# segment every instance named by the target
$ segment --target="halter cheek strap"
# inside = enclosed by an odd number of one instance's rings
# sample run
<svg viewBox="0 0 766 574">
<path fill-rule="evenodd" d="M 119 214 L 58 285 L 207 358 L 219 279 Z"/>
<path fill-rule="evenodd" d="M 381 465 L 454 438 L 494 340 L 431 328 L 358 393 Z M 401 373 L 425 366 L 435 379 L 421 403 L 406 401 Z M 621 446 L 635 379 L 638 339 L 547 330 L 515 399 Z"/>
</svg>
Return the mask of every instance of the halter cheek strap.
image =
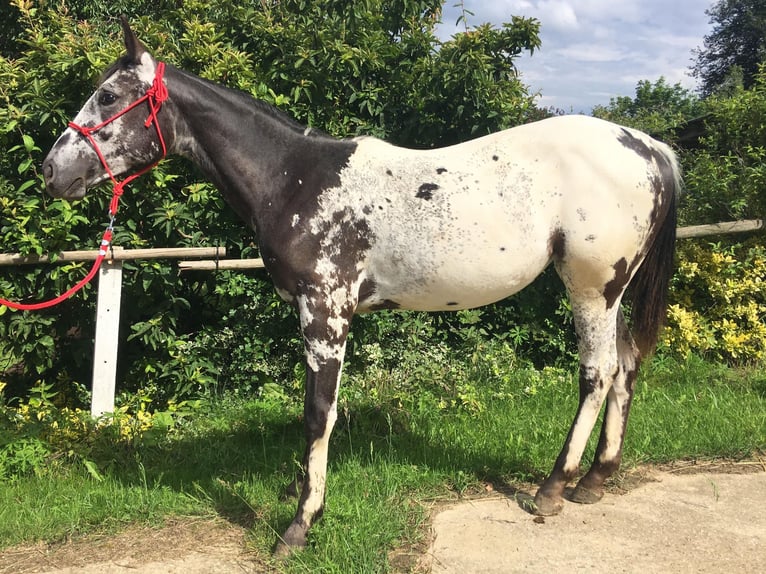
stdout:
<svg viewBox="0 0 766 574">
<path fill-rule="evenodd" d="M 168 92 L 163 80 L 165 68 L 164 62 L 157 62 L 154 81 L 152 85 L 143 96 L 111 117 L 97 125 L 92 127 L 81 126 L 73 122 L 68 123 L 69 127 L 77 131 L 87 139 L 96 153 L 106 172 L 113 183 L 113 195 L 108 212 L 113 219 L 116 214 L 119 203 L 119 199 L 122 195 L 127 184 L 149 171 L 158 164 L 160 159 L 120 182 L 117 180 L 109 166 L 93 135 L 104 127 L 146 101 L 149 105 L 149 114 L 144 124 L 147 129 L 153 124 L 156 130 L 162 150 L 162 160 L 167 154 L 166 145 L 159 124 L 157 115 L 163 103 L 168 97 Z"/>
</svg>

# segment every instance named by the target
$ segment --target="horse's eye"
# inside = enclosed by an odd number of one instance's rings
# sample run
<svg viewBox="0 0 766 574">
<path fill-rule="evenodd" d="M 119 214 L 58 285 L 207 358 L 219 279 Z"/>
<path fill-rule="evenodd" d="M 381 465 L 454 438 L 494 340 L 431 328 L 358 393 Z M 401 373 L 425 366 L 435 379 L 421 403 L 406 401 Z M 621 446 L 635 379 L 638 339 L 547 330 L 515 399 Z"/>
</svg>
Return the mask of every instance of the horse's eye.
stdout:
<svg viewBox="0 0 766 574">
<path fill-rule="evenodd" d="M 99 96 L 98 101 L 100 105 L 104 106 L 108 106 L 114 104 L 118 99 L 117 95 L 111 92 L 107 91 L 103 91 Z"/>
</svg>

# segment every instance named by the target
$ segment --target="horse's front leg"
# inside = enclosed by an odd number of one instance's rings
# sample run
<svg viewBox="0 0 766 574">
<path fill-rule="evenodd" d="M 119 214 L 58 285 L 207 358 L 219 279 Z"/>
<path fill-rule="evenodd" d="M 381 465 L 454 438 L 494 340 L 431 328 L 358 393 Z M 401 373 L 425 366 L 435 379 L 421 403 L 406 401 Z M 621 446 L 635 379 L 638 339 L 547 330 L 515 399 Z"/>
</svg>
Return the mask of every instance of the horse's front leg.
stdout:
<svg viewBox="0 0 766 574">
<path fill-rule="evenodd" d="M 276 555 L 286 555 L 292 550 L 306 547 L 308 530 L 321 515 L 324 507 L 329 441 L 337 416 L 337 394 L 341 373 L 347 337 L 352 313 L 350 304 L 339 309 L 314 304 L 317 298 L 299 297 L 298 302 L 305 348 L 306 366 L 306 381 L 304 411 L 304 421 L 306 448 L 303 460 L 302 480 L 295 483 L 296 487 L 300 486 L 300 496 L 296 515 L 276 547 Z"/>
</svg>

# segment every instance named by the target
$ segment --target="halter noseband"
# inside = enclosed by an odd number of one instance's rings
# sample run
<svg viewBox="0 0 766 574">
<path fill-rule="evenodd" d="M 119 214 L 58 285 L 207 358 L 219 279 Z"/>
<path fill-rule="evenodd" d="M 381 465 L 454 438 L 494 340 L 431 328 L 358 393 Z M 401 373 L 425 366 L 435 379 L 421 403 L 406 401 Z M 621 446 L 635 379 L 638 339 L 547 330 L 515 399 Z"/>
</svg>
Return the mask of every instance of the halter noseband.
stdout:
<svg viewBox="0 0 766 574">
<path fill-rule="evenodd" d="M 145 101 L 149 104 L 149 115 L 144 124 L 146 128 L 154 124 L 163 153 L 161 159 L 165 157 L 167 153 L 166 145 L 159 124 L 157 115 L 163 103 L 168 97 L 168 92 L 163 80 L 165 68 L 164 62 L 157 62 L 155 76 L 152 85 L 142 97 L 111 117 L 97 125 L 92 127 L 81 126 L 69 121 L 69 127 L 75 130 L 86 138 L 92 146 L 110 179 L 113 183 L 113 195 L 108 212 L 113 219 L 116 214 L 120 197 L 123 193 L 126 185 L 150 170 L 158 164 L 160 159 L 136 173 L 127 177 L 121 183 L 116 179 L 97 143 L 92 135 Z"/>
</svg>

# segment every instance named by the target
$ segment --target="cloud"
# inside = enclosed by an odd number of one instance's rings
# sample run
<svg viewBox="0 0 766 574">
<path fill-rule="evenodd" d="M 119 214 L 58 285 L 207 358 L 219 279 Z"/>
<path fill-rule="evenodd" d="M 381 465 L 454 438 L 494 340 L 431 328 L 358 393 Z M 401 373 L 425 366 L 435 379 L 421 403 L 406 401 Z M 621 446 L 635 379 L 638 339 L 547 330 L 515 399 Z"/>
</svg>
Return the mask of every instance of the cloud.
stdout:
<svg viewBox="0 0 766 574">
<path fill-rule="evenodd" d="M 579 43 L 577 44 L 571 44 L 567 46 L 556 50 L 556 54 L 561 56 L 570 61 L 587 62 L 619 62 L 628 58 L 630 53 L 619 47 L 589 43 Z"/>
<path fill-rule="evenodd" d="M 641 80 L 655 81 L 663 75 L 670 84 L 679 82 L 688 89 L 695 89 L 695 82 L 688 74 L 693 49 L 703 45 L 703 36 L 710 31 L 709 17 L 704 13 L 716 0 L 464 0 L 464 7 L 474 14 L 468 16 L 468 23 L 474 25 L 486 22 L 499 26 L 513 15 L 537 18 L 541 23 L 542 48 L 531 57 L 525 54 L 516 61 L 522 79 L 532 91 L 542 93 L 538 103 L 568 110 L 589 112 L 596 104 L 608 104 L 612 96 L 634 96 L 636 83 Z M 439 34 L 446 39 L 445 32 L 459 32 L 453 25 L 460 13 L 453 5 L 455 0 L 448 0 L 444 6 L 444 25 Z"/>
<path fill-rule="evenodd" d="M 580 28 L 576 13 L 571 3 L 558 0 L 547 1 L 539 2 L 537 8 L 540 15 L 539 18 L 542 22 L 547 22 L 553 29 L 558 30 L 567 31 L 576 30 Z"/>
</svg>

